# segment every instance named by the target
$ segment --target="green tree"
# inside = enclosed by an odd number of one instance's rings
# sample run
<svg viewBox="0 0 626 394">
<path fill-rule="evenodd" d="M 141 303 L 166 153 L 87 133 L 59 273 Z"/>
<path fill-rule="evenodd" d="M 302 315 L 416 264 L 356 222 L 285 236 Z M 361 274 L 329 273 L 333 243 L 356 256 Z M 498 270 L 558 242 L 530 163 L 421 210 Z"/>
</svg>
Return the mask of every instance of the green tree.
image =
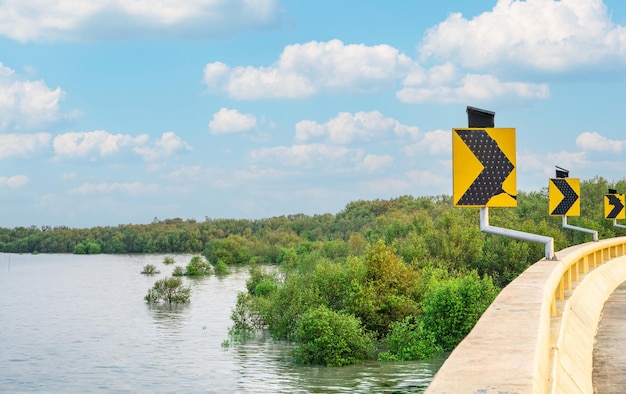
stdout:
<svg viewBox="0 0 626 394">
<path fill-rule="evenodd" d="M 147 303 L 155 304 L 162 302 L 170 304 L 175 303 L 185 303 L 189 302 L 191 292 L 190 288 L 183 285 L 181 278 L 175 277 L 169 277 L 157 281 L 144 298 Z"/>
<path fill-rule="evenodd" d="M 157 274 L 161 273 L 160 272 L 155 265 L 151 264 L 148 264 L 144 266 L 141 272 L 141 274 L 152 275 Z"/>
<path fill-rule="evenodd" d="M 294 349 L 294 356 L 296 361 L 305 364 L 317 364 L 329 366 L 339 366 L 359 363 L 366 359 L 371 357 L 374 349 L 374 343 L 371 337 L 365 333 L 359 319 L 351 315 L 333 311 L 324 306 L 319 306 L 304 313 L 297 323 L 295 338 L 298 344 Z"/>
<path fill-rule="evenodd" d="M 427 360 L 441 353 L 443 349 L 437 342 L 437 338 L 433 332 L 427 328 L 422 319 L 415 316 L 407 316 L 401 321 L 391 323 L 391 330 L 386 337 L 386 341 L 388 345 L 388 350 L 379 354 L 378 359 L 385 361 Z"/>
<path fill-rule="evenodd" d="M 451 350 L 468 334 L 485 310 L 491 303 L 498 293 L 499 289 L 493 285 L 491 278 L 487 276 L 481 279 L 475 271 L 467 275 L 433 284 L 431 288 L 425 296 L 423 309 L 425 326 L 434 333 L 438 344 L 445 350 Z"/>
<path fill-rule="evenodd" d="M 212 271 L 212 267 L 210 263 L 203 258 L 201 255 L 196 255 L 192 257 L 190 262 L 186 265 L 185 275 L 190 276 L 199 276 L 210 275 Z"/>
</svg>

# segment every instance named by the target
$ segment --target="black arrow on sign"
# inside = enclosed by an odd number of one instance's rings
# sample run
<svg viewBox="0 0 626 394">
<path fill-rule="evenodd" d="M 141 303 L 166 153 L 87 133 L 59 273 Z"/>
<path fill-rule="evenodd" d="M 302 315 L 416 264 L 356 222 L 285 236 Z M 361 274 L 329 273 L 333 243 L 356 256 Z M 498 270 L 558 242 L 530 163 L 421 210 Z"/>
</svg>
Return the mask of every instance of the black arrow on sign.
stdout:
<svg viewBox="0 0 626 394">
<path fill-rule="evenodd" d="M 607 216 L 608 219 L 613 219 L 617 217 L 624 207 L 619 197 L 615 195 L 609 194 L 608 196 L 607 194 L 609 204 L 614 206 L 612 207 L 614 207 L 610 213 Z"/>
<path fill-rule="evenodd" d="M 474 181 L 458 201 L 456 205 L 486 205 L 493 196 L 504 193 L 515 199 L 517 197 L 503 190 L 502 185 L 505 180 L 513 170 L 514 166 L 500 148 L 495 140 L 484 130 L 456 130 L 459 136 L 480 162 L 484 168 Z"/>
<path fill-rule="evenodd" d="M 579 198 L 578 194 L 573 190 L 569 184 L 565 179 L 558 178 L 556 179 L 552 179 L 552 181 L 556 187 L 560 190 L 564 197 L 562 200 L 555 208 L 550 215 L 565 215 L 573 205 Z"/>
</svg>

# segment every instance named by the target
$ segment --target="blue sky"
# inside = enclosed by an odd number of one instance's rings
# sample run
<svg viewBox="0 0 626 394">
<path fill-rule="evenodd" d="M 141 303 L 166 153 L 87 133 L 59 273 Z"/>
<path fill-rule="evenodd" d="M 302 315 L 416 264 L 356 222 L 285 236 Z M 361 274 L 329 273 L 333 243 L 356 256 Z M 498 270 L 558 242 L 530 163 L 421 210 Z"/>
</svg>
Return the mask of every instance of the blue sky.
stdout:
<svg viewBox="0 0 626 394">
<path fill-rule="evenodd" d="M 467 126 L 467 105 L 496 111 L 496 126 L 517 128 L 517 189 L 530 192 L 546 187 L 556 165 L 569 169 L 572 177 L 588 179 L 598 175 L 615 182 L 626 176 L 626 98 L 626 3 L 620 0 L 437 1 L 171 0 L 0 0 L 0 227 L 37 225 L 84 227 L 147 223 L 157 219 L 262 218 L 295 213 L 316 214 L 340 212 L 349 201 L 452 194 L 451 128 Z"/>
</svg>

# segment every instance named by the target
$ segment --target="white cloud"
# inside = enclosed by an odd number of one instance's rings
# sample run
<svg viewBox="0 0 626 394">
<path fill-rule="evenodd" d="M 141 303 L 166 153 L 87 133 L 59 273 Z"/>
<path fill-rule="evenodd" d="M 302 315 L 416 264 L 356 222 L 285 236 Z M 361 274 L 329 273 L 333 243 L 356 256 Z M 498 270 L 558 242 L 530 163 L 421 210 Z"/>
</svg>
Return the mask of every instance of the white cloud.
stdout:
<svg viewBox="0 0 626 394">
<path fill-rule="evenodd" d="M 295 138 L 297 142 L 306 142 L 311 140 L 320 139 L 333 144 L 348 144 L 356 140 L 365 141 L 369 141 L 393 133 L 400 136 L 409 135 L 414 138 L 418 135 L 419 131 L 418 127 L 404 125 L 395 119 L 383 116 L 383 114 L 377 111 L 370 112 L 358 112 L 353 115 L 346 112 L 339 113 L 336 117 L 323 124 L 308 120 L 297 123 L 295 127 L 296 131 Z"/>
<path fill-rule="evenodd" d="M 277 62 L 268 67 L 239 66 L 231 68 L 220 62 L 207 64 L 204 71 L 205 82 L 210 90 L 224 91 L 231 97 L 238 99 L 284 98 L 303 98 L 324 91 L 359 92 L 376 90 L 382 85 L 391 85 L 394 80 L 401 78 L 414 66 L 414 62 L 408 57 L 389 45 L 367 46 L 363 44 L 355 44 L 345 45 L 341 40 L 332 40 L 327 42 L 311 42 L 286 46 Z"/>
<path fill-rule="evenodd" d="M 542 154 L 518 154 L 516 165 L 518 173 L 528 172 L 541 173 L 548 177 L 554 177 L 555 173 L 555 166 L 563 167 L 569 170 L 583 169 L 589 166 L 589 161 L 586 156 L 585 152 L 571 152 L 562 151 L 558 152 L 550 152 Z"/>
<path fill-rule="evenodd" d="M 3 177 L 5 176 L 0 177 L 0 187 L 7 187 L 11 189 L 16 189 L 24 187 L 29 181 L 29 177 L 24 175 L 17 175 L 9 177 Z"/>
<path fill-rule="evenodd" d="M 50 89 L 42 80 L 33 81 L 25 79 L 15 73 L 12 69 L 5 66 L 0 61 L 0 131 L 12 130 L 17 131 L 25 131 L 36 130 L 55 122 L 73 116 L 72 114 L 64 114 L 60 112 L 59 104 L 65 94 L 61 88 Z"/>
<path fill-rule="evenodd" d="M 231 34 L 235 31 L 266 27 L 275 24 L 279 17 L 280 10 L 276 0 L 164 0 L 156 2 L 148 0 L 93 0 L 85 1 L 63 0 L 7 0 L 0 3 L 0 34 L 21 42 L 34 41 L 112 39 L 153 36 L 176 37 L 217 37 Z"/>
<path fill-rule="evenodd" d="M 146 134 L 135 137 L 119 134 L 113 134 L 100 130 L 88 132 L 71 132 L 59 135 L 54 139 L 53 143 L 54 151 L 57 156 L 75 157 L 84 157 L 96 154 L 102 156 L 106 156 L 116 153 L 122 148 L 145 144 L 148 138 Z"/>
<path fill-rule="evenodd" d="M 282 98 L 297 99 L 324 93 L 367 93 L 385 88 L 390 90 L 400 81 L 404 87 L 395 94 L 401 102 L 412 103 L 435 102 L 439 103 L 480 102 L 499 100 L 535 100 L 549 97 L 549 85 L 514 81 L 505 81 L 494 75 L 462 72 L 451 62 L 447 61 L 427 69 L 421 67 L 418 63 L 391 46 L 385 45 L 367 46 L 363 44 L 345 44 L 337 39 L 326 42 L 311 42 L 286 46 L 276 63 L 266 67 L 242 66 L 231 67 L 219 61 L 205 65 L 204 80 L 210 92 L 224 92 L 233 98 L 242 100 Z"/>
<path fill-rule="evenodd" d="M 406 156 L 413 156 L 420 152 L 427 152 L 433 155 L 446 155 L 451 156 L 452 152 L 452 141 L 451 131 L 447 130 L 436 130 L 434 131 L 424 133 L 422 138 L 415 144 L 405 146 L 401 150 Z"/>
<path fill-rule="evenodd" d="M 255 116 L 251 114 L 243 114 L 234 109 L 221 108 L 218 112 L 213 115 L 213 117 L 208 126 L 210 131 L 214 134 L 221 134 L 234 133 L 252 130 L 256 127 L 257 121 Z"/>
<path fill-rule="evenodd" d="M 53 146 L 56 156 L 60 158 L 86 158 L 93 159 L 100 157 L 112 156 L 125 150 L 132 151 L 139 155 L 146 161 L 152 162 L 169 157 L 180 151 L 192 148 L 173 132 L 164 132 L 160 138 L 152 143 L 146 133 L 135 136 L 123 134 L 114 134 L 101 130 L 88 132 L 72 132 L 59 135 L 53 140 Z"/>
<path fill-rule="evenodd" d="M 605 137 L 596 132 L 583 132 L 576 139 L 576 144 L 584 150 L 589 151 L 609 152 L 620 153 L 626 146 L 626 140 L 612 140 Z"/>
<path fill-rule="evenodd" d="M 349 149 L 345 147 L 321 144 L 299 144 L 288 147 L 282 146 L 267 148 L 263 148 L 251 151 L 249 155 L 250 159 L 254 162 L 268 161 L 277 162 L 283 165 L 308 167 L 319 166 L 332 166 L 339 161 L 355 160 L 362 156 L 362 151 L 358 150 Z"/>
<path fill-rule="evenodd" d="M 14 157 L 27 157 L 48 148 L 50 145 L 51 135 L 48 133 L 38 133 L 34 134 L 0 134 L 0 159 L 4 159 Z"/>
<path fill-rule="evenodd" d="M 69 191 L 69 193 L 74 194 L 86 195 L 95 194 L 115 194 L 120 193 L 133 196 L 137 196 L 154 193 L 158 190 L 158 186 L 155 184 L 144 184 L 137 182 L 131 183 L 98 183 L 100 184 L 87 183 L 83 184 L 76 188 Z"/>
<path fill-rule="evenodd" d="M 357 164 L 357 169 L 367 171 L 365 172 L 371 173 L 375 172 L 381 169 L 388 167 L 392 165 L 394 161 L 393 157 L 389 155 L 379 155 L 367 154 L 363 159 L 361 163 Z"/>
<path fill-rule="evenodd" d="M 162 134 L 161 139 L 156 141 L 151 145 L 134 148 L 134 151 L 141 156 L 147 161 L 155 161 L 169 157 L 180 151 L 191 150 L 191 147 L 173 132 L 166 132 Z"/>
<path fill-rule="evenodd" d="M 528 100 L 545 99 L 549 97 L 550 93 L 548 85 L 522 82 L 503 82 L 493 75 L 486 75 L 468 74 L 448 86 L 431 83 L 423 87 L 408 86 L 398 91 L 396 95 L 401 102 L 410 103 L 420 103 L 429 102 L 446 103 L 485 102 L 506 99 L 519 99 Z"/>
<path fill-rule="evenodd" d="M 496 65 L 521 66 L 547 71 L 556 71 L 569 70 L 588 65 L 606 65 L 615 67 L 614 60 L 623 65 L 626 59 L 626 27 L 613 24 L 602 0 L 572 0 L 564 1 L 542 0 L 498 0 L 492 11 L 482 13 L 469 21 L 458 13 L 450 14 L 447 19 L 428 31 L 419 49 L 422 56 L 449 60 L 467 67 L 482 69 Z"/>
</svg>

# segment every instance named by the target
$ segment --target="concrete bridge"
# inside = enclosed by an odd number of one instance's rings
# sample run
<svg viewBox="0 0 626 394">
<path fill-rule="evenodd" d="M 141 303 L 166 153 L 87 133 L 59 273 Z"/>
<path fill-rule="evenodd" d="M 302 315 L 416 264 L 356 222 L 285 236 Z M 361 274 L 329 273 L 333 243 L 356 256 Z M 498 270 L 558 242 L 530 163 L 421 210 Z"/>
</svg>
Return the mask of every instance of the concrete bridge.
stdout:
<svg viewBox="0 0 626 394">
<path fill-rule="evenodd" d="M 469 335 L 454 349 L 427 389 L 426 393 L 563 393 L 625 392 L 624 385 L 617 389 L 594 386 L 594 375 L 604 382 L 612 374 L 605 369 L 613 365 L 604 351 L 612 350 L 626 357 L 626 344 L 619 350 L 610 345 L 600 346 L 607 336 L 624 335 L 624 330 L 614 330 L 611 326 L 598 328 L 606 302 L 605 314 L 614 314 L 624 320 L 622 303 L 607 303 L 612 293 L 626 280 L 626 237 L 619 237 L 570 247 L 556 253 L 556 260 L 541 260 L 530 267 L 504 289 L 485 312 Z M 626 300 L 626 284 L 610 298 L 621 296 Z M 609 306 L 620 308 L 622 312 L 609 311 Z M 596 348 L 596 370 L 594 371 L 594 344 Z M 600 344 L 595 344 L 597 331 Z M 608 384 L 620 384 L 616 380 Z"/>
</svg>

